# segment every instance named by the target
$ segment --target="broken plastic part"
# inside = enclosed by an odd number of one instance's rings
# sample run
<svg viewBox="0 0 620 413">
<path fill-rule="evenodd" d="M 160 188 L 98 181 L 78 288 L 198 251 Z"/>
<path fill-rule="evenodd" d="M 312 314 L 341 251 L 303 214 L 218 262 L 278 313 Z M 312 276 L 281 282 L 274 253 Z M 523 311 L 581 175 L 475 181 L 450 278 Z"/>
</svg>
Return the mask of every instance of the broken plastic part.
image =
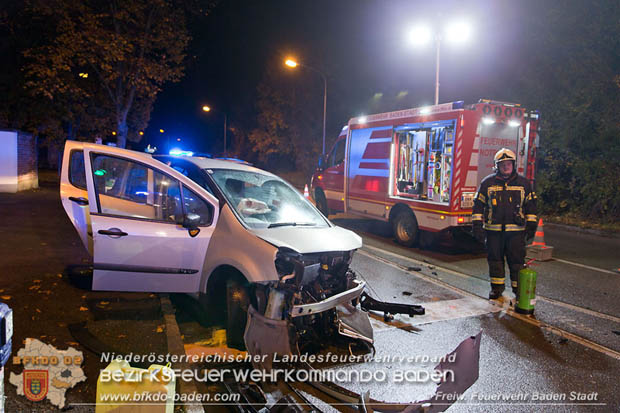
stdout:
<svg viewBox="0 0 620 413">
<path fill-rule="evenodd" d="M 377 311 L 384 312 L 384 318 L 388 319 L 390 314 L 406 314 L 412 317 L 415 315 L 425 315 L 425 308 L 419 305 L 393 303 L 383 302 L 373 298 L 365 292 L 360 297 L 360 302 L 361 308 L 367 311 Z"/>
</svg>

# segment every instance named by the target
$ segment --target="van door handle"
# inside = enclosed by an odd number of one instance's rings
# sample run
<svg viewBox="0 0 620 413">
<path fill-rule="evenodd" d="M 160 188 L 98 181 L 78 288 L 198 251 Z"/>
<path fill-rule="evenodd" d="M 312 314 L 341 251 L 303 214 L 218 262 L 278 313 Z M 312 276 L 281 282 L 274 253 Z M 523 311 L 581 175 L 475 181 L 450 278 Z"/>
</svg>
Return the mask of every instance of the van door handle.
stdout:
<svg viewBox="0 0 620 413">
<path fill-rule="evenodd" d="M 69 197 L 68 199 L 80 205 L 84 206 L 89 204 L 88 200 L 86 198 L 82 197 Z"/>
<path fill-rule="evenodd" d="M 104 235 L 106 235 L 114 237 L 121 237 L 126 236 L 129 234 L 125 232 L 124 232 L 117 228 L 112 228 L 108 230 L 99 230 L 98 233 Z"/>
</svg>

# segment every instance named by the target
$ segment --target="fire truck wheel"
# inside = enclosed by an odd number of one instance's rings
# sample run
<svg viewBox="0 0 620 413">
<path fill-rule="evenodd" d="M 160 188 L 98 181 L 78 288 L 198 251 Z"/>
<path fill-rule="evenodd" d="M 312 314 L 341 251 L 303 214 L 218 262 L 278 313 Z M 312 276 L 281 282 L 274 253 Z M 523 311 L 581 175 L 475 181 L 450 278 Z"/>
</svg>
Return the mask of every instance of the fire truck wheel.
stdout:
<svg viewBox="0 0 620 413">
<path fill-rule="evenodd" d="M 327 204 L 326 198 L 323 192 L 322 191 L 317 189 L 315 195 L 316 205 L 320 212 L 327 218 L 329 214 L 329 210 Z"/>
<path fill-rule="evenodd" d="M 397 241 L 399 244 L 410 247 L 415 243 L 419 232 L 417 222 L 413 213 L 409 210 L 403 210 L 396 215 L 393 220 L 393 231 Z"/>
</svg>

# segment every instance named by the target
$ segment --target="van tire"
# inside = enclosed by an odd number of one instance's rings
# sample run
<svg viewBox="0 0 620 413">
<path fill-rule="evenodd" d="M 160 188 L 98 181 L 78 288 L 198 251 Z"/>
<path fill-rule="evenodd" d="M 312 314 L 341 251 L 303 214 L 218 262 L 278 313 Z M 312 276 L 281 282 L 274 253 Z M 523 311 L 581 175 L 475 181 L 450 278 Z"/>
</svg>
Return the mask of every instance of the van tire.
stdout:
<svg viewBox="0 0 620 413">
<path fill-rule="evenodd" d="M 400 211 L 396 214 L 392 222 L 394 235 L 398 243 L 404 246 L 410 247 L 414 245 L 417 240 L 419 233 L 417 221 L 413 213 L 409 209 Z"/>
<path fill-rule="evenodd" d="M 226 285 L 226 329 L 227 347 L 234 348 L 241 350 L 245 350 L 244 334 L 247 322 L 248 312 L 250 301 L 249 289 L 247 283 L 242 283 L 233 279 L 228 279 Z"/>
<path fill-rule="evenodd" d="M 328 207 L 326 198 L 322 190 L 318 189 L 315 192 L 315 196 L 316 206 L 322 214 L 326 217 L 328 217 L 329 213 L 329 209 Z"/>
</svg>

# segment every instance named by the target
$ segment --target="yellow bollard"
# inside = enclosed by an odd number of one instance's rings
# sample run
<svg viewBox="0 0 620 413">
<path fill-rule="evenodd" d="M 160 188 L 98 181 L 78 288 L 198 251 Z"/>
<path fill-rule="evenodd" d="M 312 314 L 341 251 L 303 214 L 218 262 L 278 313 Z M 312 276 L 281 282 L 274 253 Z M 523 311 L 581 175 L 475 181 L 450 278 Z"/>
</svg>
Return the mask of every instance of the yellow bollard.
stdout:
<svg viewBox="0 0 620 413">
<path fill-rule="evenodd" d="M 174 413 L 175 381 L 174 373 L 169 366 L 152 365 L 147 369 L 132 367 L 126 360 L 114 360 L 100 373 L 97 383 L 97 401 L 95 413 Z"/>
</svg>

